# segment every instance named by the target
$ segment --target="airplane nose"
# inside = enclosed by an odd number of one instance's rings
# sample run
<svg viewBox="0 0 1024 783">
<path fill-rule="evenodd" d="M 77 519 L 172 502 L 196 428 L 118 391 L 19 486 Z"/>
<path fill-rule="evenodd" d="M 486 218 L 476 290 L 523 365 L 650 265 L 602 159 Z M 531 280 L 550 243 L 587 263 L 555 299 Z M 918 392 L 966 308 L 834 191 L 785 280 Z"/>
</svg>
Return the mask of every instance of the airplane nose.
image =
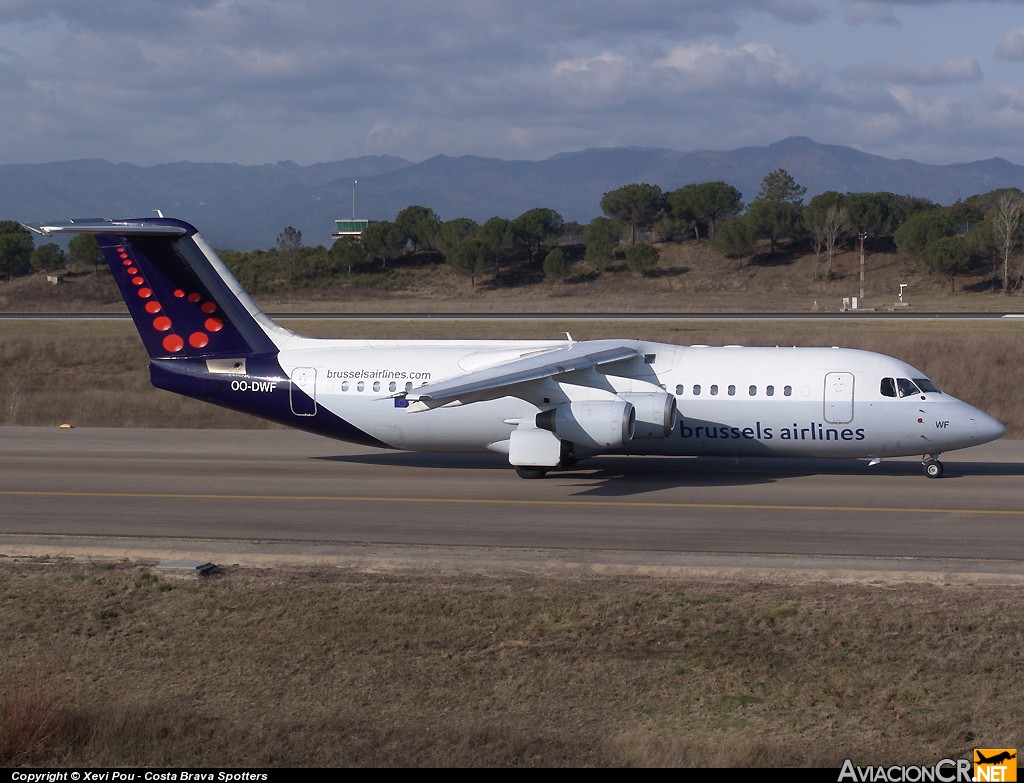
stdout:
<svg viewBox="0 0 1024 783">
<path fill-rule="evenodd" d="M 992 441 L 1002 437 L 1006 434 L 1007 429 L 1002 423 L 990 416 L 978 410 L 973 418 L 975 432 L 974 437 L 980 443 Z"/>
</svg>

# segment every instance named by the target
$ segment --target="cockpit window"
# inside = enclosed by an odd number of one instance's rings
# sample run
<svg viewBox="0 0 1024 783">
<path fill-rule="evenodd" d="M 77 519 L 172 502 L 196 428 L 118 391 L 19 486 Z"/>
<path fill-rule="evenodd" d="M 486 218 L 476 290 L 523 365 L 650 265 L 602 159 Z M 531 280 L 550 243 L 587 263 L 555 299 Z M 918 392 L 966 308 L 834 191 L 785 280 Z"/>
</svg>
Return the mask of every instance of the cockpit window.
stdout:
<svg viewBox="0 0 1024 783">
<path fill-rule="evenodd" d="M 926 378 L 909 379 L 905 378 L 882 378 L 880 384 L 880 395 L 887 397 L 897 397 L 902 398 L 917 395 L 928 392 L 933 393 L 942 393 L 932 382 Z"/>
<path fill-rule="evenodd" d="M 896 379 L 898 396 L 905 397 L 917 394 L 920 394 L 920 389 L 910 379 L 902 378 Z"/>
</svg>

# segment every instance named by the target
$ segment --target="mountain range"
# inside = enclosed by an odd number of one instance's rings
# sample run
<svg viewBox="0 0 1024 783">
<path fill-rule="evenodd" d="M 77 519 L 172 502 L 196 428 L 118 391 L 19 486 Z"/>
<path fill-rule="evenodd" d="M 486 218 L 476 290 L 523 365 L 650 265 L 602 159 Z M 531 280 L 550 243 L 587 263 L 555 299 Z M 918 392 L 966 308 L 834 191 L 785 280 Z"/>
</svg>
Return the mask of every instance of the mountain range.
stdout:
<svg viewBox="0 0 1024 783">
<path fill-rule="evenodd" d="M 152 215 L 154 210 L 193 222 L 215 247 L 243 250 L 272 247 L 284 226 L 300 229 L 305 245 L 331 245 L 335 219 L 356 217 L 390 221 L 404 207 L 415 204 L 432 208 L 444 221 L 463 216 L 482 222 L 493 216 L 513 218 L 534 207 L 551 207 L 566 219 L 584 223 L 601 214 L 600 199 L 606 192 L 636 181 L 655 184 L 668 191 L 693 183 L 721 180 L 737 188 L 748 202 L 755 197 L 765 174 L 783 167 L 807 190 L 806 201 L 821 192 L 888 192 L 924 197 L 944 205 L 1002 187 L 1024 188 L 1024 167 L 999 158 L 944 165 L 889 159 L 843 146 L 821 144 L 804 137 L 791 137 L 773 144 L 725 151 L 692 151 L 625 147 L 592 149 L 555 155 L 542 161 L 509 161 L 484 157 L 439 155 L 419 163 L 383 154 L 304 166 L 287 161 L 261 165 L 181 162 L 146 166 L 89 159 L 49 163 L 0 165 L 0 218 L 27 222 L 80 217 L 130 217 Z"/>
</svg>

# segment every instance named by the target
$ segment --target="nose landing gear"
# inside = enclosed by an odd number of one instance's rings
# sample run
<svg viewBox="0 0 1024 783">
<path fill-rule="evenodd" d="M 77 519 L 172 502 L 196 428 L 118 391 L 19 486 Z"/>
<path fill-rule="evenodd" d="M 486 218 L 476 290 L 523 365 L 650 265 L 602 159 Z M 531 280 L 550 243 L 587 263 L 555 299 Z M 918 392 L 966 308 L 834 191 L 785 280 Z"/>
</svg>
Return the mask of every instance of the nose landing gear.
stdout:
<svg viewBox="0 0 1024 783">
<path fill-rule="evenodd" d="M 942 476 L 944 469 L 942 462 L 938 460 L 938 455 L 925 455 L 922 462 L 925 475 L 929 478 L 938 478 Z"/>
</svg>

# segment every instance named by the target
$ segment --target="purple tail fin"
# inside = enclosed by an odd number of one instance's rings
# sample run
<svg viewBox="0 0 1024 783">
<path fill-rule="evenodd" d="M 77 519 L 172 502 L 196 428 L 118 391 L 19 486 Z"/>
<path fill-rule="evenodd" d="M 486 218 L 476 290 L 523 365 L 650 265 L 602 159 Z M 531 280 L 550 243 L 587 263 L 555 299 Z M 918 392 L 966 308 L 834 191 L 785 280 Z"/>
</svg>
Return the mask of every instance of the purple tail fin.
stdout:
<svg viewBox="0 0 1024 783">
<path fill-rule="evenodd" d="M 269 333 L 288 334 L 259 310 L 221 261 L 190 224 L 171 218 L 145 218 L 120 221 L 85 221 L 54 225 L 35 225 L 29 227 L 46 235 L 57 233 L 87 233 L 95 235 L 147 350 L 151 358 L 205 357 L 220 358 L 273 354 L 278 350 Z"/>
</svg>

